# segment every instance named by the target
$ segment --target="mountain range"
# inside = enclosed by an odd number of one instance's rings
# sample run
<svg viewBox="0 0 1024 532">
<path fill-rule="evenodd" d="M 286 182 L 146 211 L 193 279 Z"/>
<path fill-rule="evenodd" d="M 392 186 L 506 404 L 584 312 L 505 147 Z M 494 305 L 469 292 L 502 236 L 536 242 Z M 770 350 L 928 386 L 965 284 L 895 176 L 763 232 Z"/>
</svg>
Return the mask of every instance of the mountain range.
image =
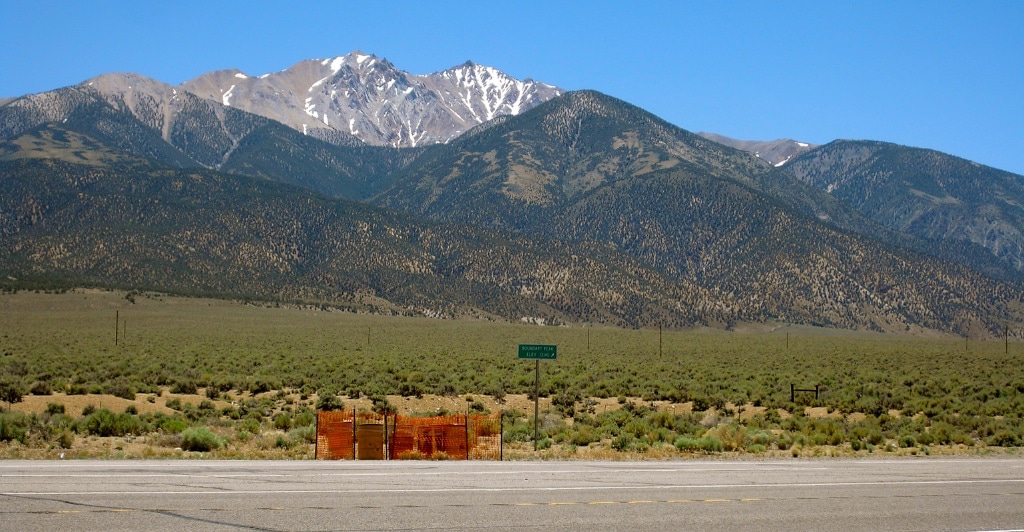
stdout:
<svg viewBox="0 0 1024 532">
<path fill-rule="evenodd" d="M 290 302 L 403 314 L 644 327 L 732 326 L 745 322 L 798 323 L 852 329 L 990 334 L 1023 323 L 1022 177 L 936 152 L 873 141 L 837 141 L 820 146 L 786 140 L 760 143 L 689 132 L 627 103 L 593 91 L 566 92 L 542 83 L 515 80 L 494 69 L 469 63 L 429 76 L 413 76 L 374 56 L 355 52 L 332 59 L 303 61 L 285 71 L 255 77 L 233 70 L 206 74 L 176 87 L 134 74 L 105 74 L 74 86 L 14 99 L 0 106 L 0 237 L 7 252 L 0 256 L 0 285 L 11 287 L 86 285 Z"/>
</svg>

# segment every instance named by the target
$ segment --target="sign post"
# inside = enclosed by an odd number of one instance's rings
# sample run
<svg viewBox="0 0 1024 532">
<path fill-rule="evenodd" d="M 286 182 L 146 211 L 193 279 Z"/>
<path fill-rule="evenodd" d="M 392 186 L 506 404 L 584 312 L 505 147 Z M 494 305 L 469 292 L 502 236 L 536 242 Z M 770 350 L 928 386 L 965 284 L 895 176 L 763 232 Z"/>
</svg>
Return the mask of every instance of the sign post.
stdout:
<svg viewBox="0 0 1024 532">
<path fill-rule="evenodd" d="M 535 371 L 535 419 L 534 442 L 534 450 L 537 451 L 539 428 L 539 385 L 540 369 L 539 362 L 542 360 L 555 360 L 557 356 L 557 345 L 520 344 L 518 347 L 518 359 L 534 359 L 536 364 Z"/>
</svg>

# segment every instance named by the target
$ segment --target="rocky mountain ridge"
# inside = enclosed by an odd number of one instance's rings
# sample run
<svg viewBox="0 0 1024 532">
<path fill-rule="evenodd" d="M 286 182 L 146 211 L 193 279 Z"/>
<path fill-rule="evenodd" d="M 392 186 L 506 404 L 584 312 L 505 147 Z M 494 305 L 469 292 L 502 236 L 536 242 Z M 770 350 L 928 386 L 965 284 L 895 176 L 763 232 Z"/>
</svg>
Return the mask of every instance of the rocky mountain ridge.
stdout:
<svg viewBox="0 0 1024 532">
<path fill-rule="evenodd" d="M 701 132 L 697 134 L 712 141 L 751 153 L 777 167 L 781 167 L 794 158 L 813 149 L 818 146 L 790 139 L 779 139 L 771 141 L 761 141 L 741 140 L 714 133 Z"/>
<path fill-rule="evenodd" d="M 529 80 L 517 80 L 496 69 L 469 62 L 433 74 L 416 75 L 400 70 L 387 60 L 358 51 L 328 59 L 303 61 L 285 70 L 253 77 L 237 70 L 220 71 L 202 75 L 181 85 L 182 89 L 221 103 L 278 121 L 303 132 L 338 143 L 357 140 L 370 145 L 398 147 L 414 147 L 447 142 L 474 126 L 503 115 L 516 115 L 562 93 L 557 87 Z"/>
<path fill-rule="evenodd" d="M 387 61 L 368 54 L 357 52 L 331 59 L 303 61 L 283 71 L 252 77 L 233 69 L 204 74 L 177 87 L 135 73 L 109 73 L 96 76 L 77 85 L 11 99 L 0 107 L 5 116 L 0 122 L 0 138 L 10 138 L 41 124 L 63 121 L 89 103 L 104 102 L 117 109 L 124 109 L 185 155 L 176 163 L 183 166 L 196 164 L 211 168 L 222 168 L 246 134 L 271 122 L 284 124 L 306 135 L 335 145 L 353 147 L 373 146 L 414 147 L 447 142 L 464 132 L 503 115 L 520 113 L 563 92 L 558 88 L 531 80 L 519 81 L 496 69 L 469 62 L 431 75 L 417 76 L 401 71 Z"/>
<path fill-rule="evenodd" d="M 388 185 L 388 175 L 412 158 L 420 149 L 398 149 L 370 146 L 357 141 L 350 146 L 333 144 L 299 132 L 278 122 L 206 99 L 164 83 L 134 74 L 104 74 L 77 85 L 19 98 L 0 108 L 0 140 L 13 139 L 49 124 L 63 124 L 109 146 L 133 155 L 152 159 L 180 168 L 204 167 L 298 184 L 324 194 L 362 200 Z"/>
<path fill-rule="evenodd" d="M 876 141 L 835 141 L 797 157 L 785 166 L 784 172 L 835 197 L 873 220 L 894 230 L 946 246 L 953 242 L 962 242 L 981 248 L 1016 271 L 1024 271 L 1024 179 L 1020 176 L 932 150 L 913 148 Z"/>
</svg>

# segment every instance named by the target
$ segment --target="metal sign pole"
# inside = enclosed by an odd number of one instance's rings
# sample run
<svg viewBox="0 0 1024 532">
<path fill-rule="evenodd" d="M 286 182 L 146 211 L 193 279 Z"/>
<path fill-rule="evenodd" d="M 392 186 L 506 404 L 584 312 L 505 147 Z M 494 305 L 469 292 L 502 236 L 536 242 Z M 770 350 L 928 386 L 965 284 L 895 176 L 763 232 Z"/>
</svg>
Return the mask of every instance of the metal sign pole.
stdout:
<svg viewBox="0 0 1024 532">
<path fill-rule="evenodd" d="M 538 438 L 539 430 L 538 432 L 539 420 L 539 366 L 539 359 L 535 361 L 536 365 L 535 380 L 535 420 L 534 443 L 534 447 L 535 453 L 538 449 Z"/>
</svg>

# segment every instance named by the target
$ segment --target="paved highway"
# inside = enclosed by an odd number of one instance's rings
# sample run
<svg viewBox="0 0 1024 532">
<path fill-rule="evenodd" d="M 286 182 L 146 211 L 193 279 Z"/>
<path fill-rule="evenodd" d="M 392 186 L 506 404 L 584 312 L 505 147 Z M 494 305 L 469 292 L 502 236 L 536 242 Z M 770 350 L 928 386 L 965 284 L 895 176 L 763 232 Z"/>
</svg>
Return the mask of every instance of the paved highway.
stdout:
<svg viewBox="0 0 1024 532">
<path fill-rule="evenodd" d="M 0 530 L 133 530 L 461 530 L 474 529 L 533 530 L 1007 530 L 1024 528 L 1024 458 L 964 459 L 923 458 L 891 460 L 698 461 L 675 462 L 299 462 L 238 461 L 0 461 Z"/>
</svg>

